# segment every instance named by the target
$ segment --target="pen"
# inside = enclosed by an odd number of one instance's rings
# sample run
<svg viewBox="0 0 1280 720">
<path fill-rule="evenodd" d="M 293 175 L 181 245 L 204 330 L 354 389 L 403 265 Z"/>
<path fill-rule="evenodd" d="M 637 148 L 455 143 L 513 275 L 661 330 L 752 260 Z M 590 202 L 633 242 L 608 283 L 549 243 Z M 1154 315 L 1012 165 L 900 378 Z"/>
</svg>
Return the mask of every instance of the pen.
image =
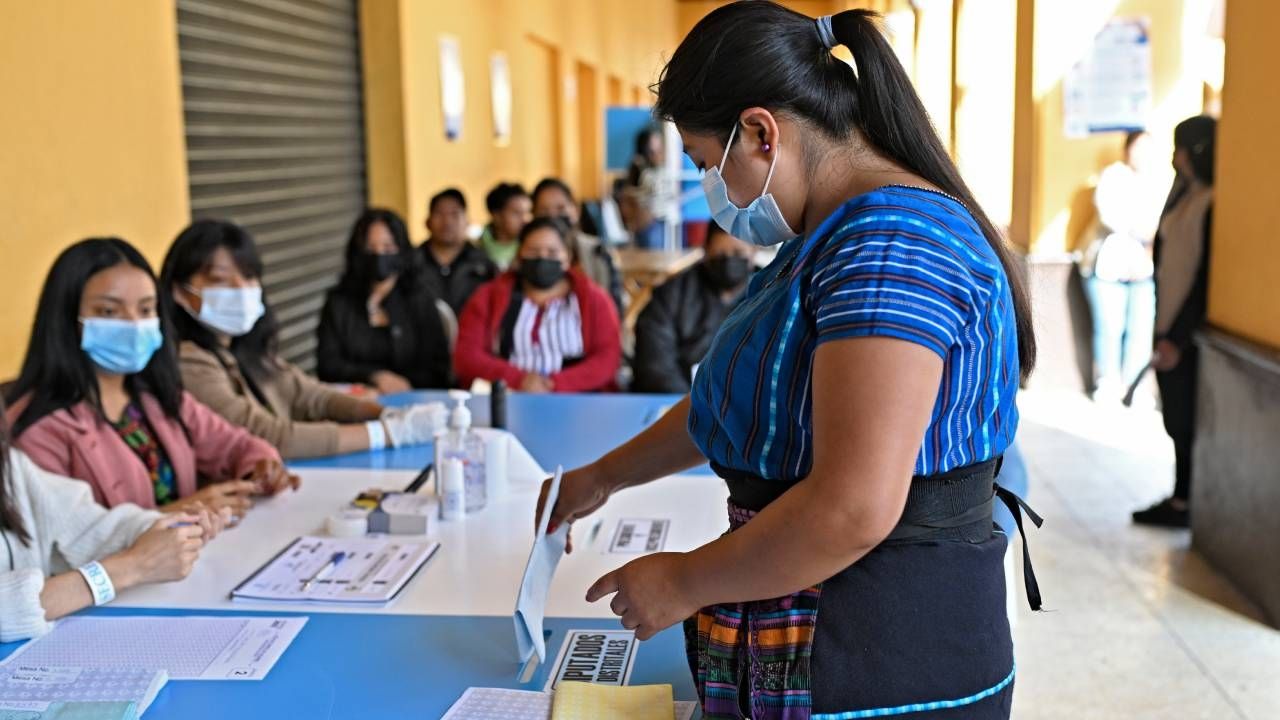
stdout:
<svg viewBox="0 0 1280 720">
<path fill-rule="evenodd" d="M 415 493 L 424 485 L 434 469 L 434 463 L 429 463 L 426 467 L 403 491 L 405 493 Z"/>
<path fill-rule="evenodd" d="M 342 552 L 335 552 L 329 560 L 309 578 L 304 581 L 301 588 L 303 592 L 307 591 L 313 583 L 320 579 L 324 575 L 338 566 L 346 558 L 346 553 Z"/>
</svg>

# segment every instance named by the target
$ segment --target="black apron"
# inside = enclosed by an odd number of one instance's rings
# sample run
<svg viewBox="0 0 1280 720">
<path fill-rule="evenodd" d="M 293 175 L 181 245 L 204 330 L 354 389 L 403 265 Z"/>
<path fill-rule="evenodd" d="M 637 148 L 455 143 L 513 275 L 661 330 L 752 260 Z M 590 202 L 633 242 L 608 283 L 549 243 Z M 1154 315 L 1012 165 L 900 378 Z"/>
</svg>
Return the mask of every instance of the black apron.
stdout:
<svg viewBox="0 0 1280 720">
<path fill-rule="evenodd" d="M 992 523 L 992 506 L 997 499 L 1007 504 L 1021 528 L 1021 508 L 1039 525 L 1041 520 L 1015 496 L 994 484 L 1000 461 L 992 460 L 934 476 L 913 478 L 902 520 L 888 538 L 862 559 L 821 584 L 784 598 L 708 607 L 685 623 L 687 652 L 707 720 L 750 717 L 759 720 L 804 720 L 821 716 L 990 719 L 1007 720 L 1011 708 L 1014 667 L 1012 641 L 1007 618 L 1004 561 L 1007 539 Z M 729 483 L 731 525 L 735 530 L 790 487 L 717 466 L 714 470 Z M 1028 557 L 1024 554 L 1024 572 L 1031 607 L 1039 610 L 1040 598 Z"/>
</svg>

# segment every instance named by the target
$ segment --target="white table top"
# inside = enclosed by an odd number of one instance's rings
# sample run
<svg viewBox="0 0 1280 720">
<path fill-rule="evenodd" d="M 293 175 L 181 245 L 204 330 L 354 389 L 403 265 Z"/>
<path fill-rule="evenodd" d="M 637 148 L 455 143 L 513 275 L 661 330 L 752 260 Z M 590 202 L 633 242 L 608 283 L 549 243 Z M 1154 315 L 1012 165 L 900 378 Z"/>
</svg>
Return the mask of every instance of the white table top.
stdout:
<svg viewBox="0 0 1280 720">
<path fill-rule="evenodd" d="M 406 614 L 510 616 L 533 538 L 533 511 L 537 495 L 534 484 L 512 489 L 502 499 L 491 499 L 486 509 L 459 522 L 445 523 L 433 519 L 427 537 L 442 544 L 437 553 L 393 602 L 386 606 L 230 601 L 229 592 L 301 534 L 324 534 L 324 519 L 368 487 L 402 488 L 416 475 L 409 471 L 302 469 L 303 486 L 298 492 L 260 501 L 239 526 L 226 531 L 205 548 L 191 575 L 182 582 L 136 587 L 122 593 L 113 605 L 130 607 L 312 611 Z M 635 557 L 605 553 L 612 531 L 621 518 L 669 518 L 671 524 L 666 551 L 689 551 L 719 536 L 727 527 L 725 508 L 727 490 L 723 481 L 711 475 L 675 476 L 619 493 L 593 516 L 574 524 L 575 551 L 561 562 L 547 600 L 548 617 L 612 617 L 607 601 L 591 604 L 584 602 L 585 591 L 598 577 Z M 594 543 L 587 542 L 596 518 L 604 521 Z"/>
</svg>

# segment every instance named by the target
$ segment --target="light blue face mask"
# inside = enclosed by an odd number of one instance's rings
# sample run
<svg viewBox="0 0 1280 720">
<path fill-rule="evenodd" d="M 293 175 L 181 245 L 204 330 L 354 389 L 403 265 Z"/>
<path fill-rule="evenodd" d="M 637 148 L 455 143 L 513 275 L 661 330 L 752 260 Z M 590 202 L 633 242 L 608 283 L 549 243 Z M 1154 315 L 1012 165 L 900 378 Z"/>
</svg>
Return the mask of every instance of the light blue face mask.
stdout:
<svg viewBox="0 0 1280 720">
<path fill-rule="evenodd" d="M 745 208 L 736 207 L 729 198 L 727 185 L 721 174 L 739 126 L 735 123 L 719 166 L 707 170 L 701 181 L 713 219 L 726 232 L 742 240 L 760 246 L 772 246 L 793 238 L 797 235 L 788 225 L 768 187 L 776 165 L 778 154 L 776 145 L 769 171 L 761 195 Z"/>
<path fill-rule="evenodd" d="M 99 368 L 110 373 L 123 375 L 134 374 L 143 370 L 163 343 L 163 338 L 158 317 L 135 321 L 104 318 L 82 318 L 81 348 Z"/>
</svg>

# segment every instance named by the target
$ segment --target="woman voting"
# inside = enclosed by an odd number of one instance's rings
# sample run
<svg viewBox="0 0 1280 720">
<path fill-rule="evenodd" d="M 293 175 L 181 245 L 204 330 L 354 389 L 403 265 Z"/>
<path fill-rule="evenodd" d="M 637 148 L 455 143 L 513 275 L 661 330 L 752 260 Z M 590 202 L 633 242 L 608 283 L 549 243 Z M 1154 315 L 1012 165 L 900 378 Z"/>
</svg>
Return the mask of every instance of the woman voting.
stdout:
<svg viewBox="0 0 1280 720">
<path fill-rule="evenodd" d="M 775 262 L 756 276 L 715 337 L 689 394 L 656 424 L 594 463 L 566 474 L 550 520 L 552 529 L 590 514 L 617 492 L 706 462 L 728 483 L 730 532 L 695 551 L 644 556 L 600 578 L 587 592 L 588 601 L 604 599 L 641 640 L 683 621 L 688 656 L 707 718 L 1009 718 L 1014 670 L 1002 561 L 1008 539 L 992 527 L 992 502 L 1020 503 L 995 485 L 1001 457 L 1018 428 L 1015 392 L 1036 358 L 1026 291 L 1011 254 L 950 161 L 901 65 L 868 12 L 852 10 L 815 20 L 770 2 L 731 3 L 709 14 L 685 37 L 657 84 L 657 113 L 677 126 L 689 158 L 706 173 L 702 182 L 714 220 L 729 233 L 763 246 L 780 245 Z M 830 54 L 838 44 L 852 52 L 853 67 Z M 1028 572 L 1028 598 L 1039 607 L 1033 575 Z"/>
</svg>

